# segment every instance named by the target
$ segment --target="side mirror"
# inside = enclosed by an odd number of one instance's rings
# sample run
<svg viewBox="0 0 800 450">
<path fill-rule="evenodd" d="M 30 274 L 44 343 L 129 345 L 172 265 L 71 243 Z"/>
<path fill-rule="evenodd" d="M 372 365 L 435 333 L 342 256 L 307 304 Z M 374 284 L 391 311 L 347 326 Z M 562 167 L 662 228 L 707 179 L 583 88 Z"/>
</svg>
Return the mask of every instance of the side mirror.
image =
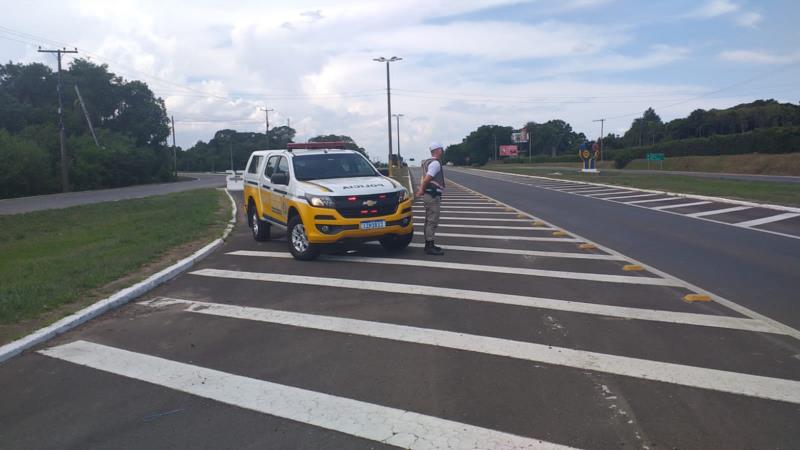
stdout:
<svg viewBox="0 0 800 450">
<path fill-rule="evenodd" d="M 381 175 L 385 176 L 389 176 L 389 172 L 388 168 L 379 168 L 378 170 Z"/>
<path fill-rule="evenodd" d="M 284 173 L 275 173 L 277 174 L 273 174 L 270 180 L 273 184 L 280 185 L 288 185 L 289 181 L 289 177 L 288 174 Z"/>
</svg>

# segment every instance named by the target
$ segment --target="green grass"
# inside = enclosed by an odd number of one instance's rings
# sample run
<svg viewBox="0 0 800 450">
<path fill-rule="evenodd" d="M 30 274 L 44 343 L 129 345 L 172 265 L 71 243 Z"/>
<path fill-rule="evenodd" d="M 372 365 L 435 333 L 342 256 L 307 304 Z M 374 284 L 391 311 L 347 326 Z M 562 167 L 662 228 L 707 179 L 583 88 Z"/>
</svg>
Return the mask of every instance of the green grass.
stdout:
<svg viewBox="0 0 800 450">
<path fill-rule="evenodd" d="M 407 167 L 393 167 L 393 174 L 392 178 L 400 183 L 404 187 L 408 188 L 408 171 L 411 170 Z M 413 195 L 413 192 L 410 193 Z"/>
<path fill-rule="evenodd" d="M 781 183 L 757 181 L 712 179 L 675 175 L 641 174 L 632 174 L 621 172 L 602 172 L 598 175 L 582 174 L 571 172 L 567 169 L 560 171 L 561 175 L 553 175 L 555 170 L 531 167 L 515 167 L 493 166 L 487 168 L 491 170 L 514 173 L 545 176 L 556 179 L 575 180 L 633 187 L 636 188 L 660 190 L 681 193 L 723 197 L 751 201 L 796 206 L 800 206 L 800 183 Z"/>
<path fill-rule="evenodd" d="M 230 216 L 230 205 L 225 193 L 211 188 L 142 199 L 129 200 L 0 217 L 0 326 L 36 318 L 68 303 L 84 299 L 99 288 L 168 255 L 175 247 L 198 240 L 218 237 Z"/>
</svg>

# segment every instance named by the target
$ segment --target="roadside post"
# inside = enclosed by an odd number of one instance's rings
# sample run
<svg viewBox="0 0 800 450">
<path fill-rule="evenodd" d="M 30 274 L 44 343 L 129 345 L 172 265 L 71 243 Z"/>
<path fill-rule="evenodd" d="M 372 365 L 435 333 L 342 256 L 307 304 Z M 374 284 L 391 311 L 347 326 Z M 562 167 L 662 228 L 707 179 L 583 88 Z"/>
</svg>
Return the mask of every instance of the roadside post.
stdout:
<svg viewBox="0 0 800 450">
<path fill-rule="evenodd" d="M 599 173 L 596 167 L 596 161 L 599 155 L 599 145 L 595 142 L 589 146 L 589 143 L 584 143 L 580 144 L 578 153 L 580 158 L 583 160 L 583 167 L 581 171 L 583 173 Z"/>
</svg>

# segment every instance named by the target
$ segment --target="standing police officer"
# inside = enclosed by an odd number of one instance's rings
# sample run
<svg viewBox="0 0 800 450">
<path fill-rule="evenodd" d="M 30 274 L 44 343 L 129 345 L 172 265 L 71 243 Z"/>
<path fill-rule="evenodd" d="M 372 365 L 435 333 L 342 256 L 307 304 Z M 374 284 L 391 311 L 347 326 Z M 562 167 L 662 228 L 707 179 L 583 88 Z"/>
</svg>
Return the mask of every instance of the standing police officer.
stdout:
<svg viewBox="0 0 800 450">
<path fill-rule="evenodd" d="M 432 158 L 423 161 L 421 165 L 422 167 L 423 178 L 420 183 L 416 196 L 422 197 L 426 211 L 425 218 L 424 232 L 426 241 L 425 248 L 425 253 L 429 255 L 443 255 L 444 251 L 439 247 L 434 245 L 435 234 L 438 224 L 440 215 L 441 199 L 445 186 L 445 182 L 443 168 L 441 161 L 443 154 L 443 146 L 438 143 L 434 143 L 429 146 Z"/>
</svg>

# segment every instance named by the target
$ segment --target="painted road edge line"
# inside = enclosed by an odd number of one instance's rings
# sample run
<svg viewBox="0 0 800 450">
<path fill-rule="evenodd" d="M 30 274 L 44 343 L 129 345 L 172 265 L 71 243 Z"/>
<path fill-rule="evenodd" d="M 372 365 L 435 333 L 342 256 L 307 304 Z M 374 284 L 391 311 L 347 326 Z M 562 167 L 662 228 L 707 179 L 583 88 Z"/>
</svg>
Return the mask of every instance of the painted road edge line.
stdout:
<svg viewBox="0 0 800 450">
<path fill-rule="evenodd" d="M 568 449 L 560 445 L 399 409 L 257 379 L 85 341 L 77 341 L 43 350 L 38 353 L 52 358 L 164 387 L 222 403 L 402 448 L 419 449 L 446 448 L 462 449 L 485 448 Z"/>
<path fill-rule="evenodd" d="M 575 237 L 581 239 L 586 242 L 594 244 L 596 248 L 610 254 L 618 256 L 641 266 L 650 272 L 675 281 L 678 285 L 696 293 L 708 295 L 717 303 L 722 305 L 749 318 L 763 321 L 776 329 L 776 333 L 788 335 L 800 341 L 800 331 L 748 308 L 686 281 L 638 260 L 630 257 L 608 247 L 599 244 L 574 233 L 570 233 Z M 523 215 L 540 220 L 546 224 L 552 226 L 556 225 L 506 204 L 495 199 L 498 203 L 503 204 Z M 457 185 L 465 189 L 470 190 L 470 189 L 458 183 L 451 181 L 452 184 Z M 663 211 L 666 213 L 672 213 L 668 211 Z"/>
<path fill-rule="evenodd" d="M 505 254 L 527 256 L 579 259 L 598 260 L 621 261 L 623 260 L 614 255 L 610 255 L 587 253 L 556 252 L 550 251 L 512 249 L 490 247 L 468 246 L 444 244 L 448 250 L 488 253 Z M 424 248 L 426 245 L 419 243 L 410 243 L 409 246 L 416 248 Z M 380 243 L 374 242 L 367 242 L 366 245 L 380 246 Z"/>
<path fill-rule="evenodd" d="M 488 265 L 481 265 L 419 259 L 407 259 L 372 257 L 352 256 L 321 255 L 319 259 L 323 261 L 410 266 L 417 267 L 433 267 L 438 269 L 463 270 L 482 272 L 567 279 L 583 281 L 592 281 L 644 285 L 667 286 L 677 286 L 673 280 L 657 277 L 614 275 L 594 273 L 575 272 Z M 226 253 L 226 255 L 290 259 L 294 257 L 289 253 L 265 251 L 239 250 Z"/>
<path fill-rule="evenodd" d="M 249 272 L 207 268 L 191 272 L 191 275 L 227 279 L 317 286 L 391 293 L 473 301 L 488 303 L 571 312 L 584 314 L 685 325 L 702 326 L 758 332 L 777 333 L 772 328 L 760 321 L 745 318 L 617 306 L 547 298 L 431 286 L 372 281 L 254 272 Z"/>
<path fill-rule="evenodd" d="M 521 341 L 441 330 L 346 318 L 231 305 L 171 299 L 148 302 L 147 306 L 157 308 L 162 306 L 185 305 L 188 312 L 245 320 L 263 322 L 338 333 L 353 334 L 382 339 L 447 348 L 598 372 L 747 396 L 796 404 L 800 404 L 800 381 L 713 369 L 574 349 Z"/>
<path fill-rule="evenodd" d="M 236 222 L 237 212 L 236 202 L 228 191 L 224 189 L 232 205 L 231 219 L 220 237 L 201 248 L 191 255 L 131 286 L 123 289 L 76 312 L 30 334 L 0 347 L 0 363 L 5 361 L 31 348 L 68 331 L 106 312 L 116 308 L 142 295 L 167 281 L 172 279 L 191 268 L 195 263 L 204 258 L 222 245 L 232 231 Z"/>
</svg>

